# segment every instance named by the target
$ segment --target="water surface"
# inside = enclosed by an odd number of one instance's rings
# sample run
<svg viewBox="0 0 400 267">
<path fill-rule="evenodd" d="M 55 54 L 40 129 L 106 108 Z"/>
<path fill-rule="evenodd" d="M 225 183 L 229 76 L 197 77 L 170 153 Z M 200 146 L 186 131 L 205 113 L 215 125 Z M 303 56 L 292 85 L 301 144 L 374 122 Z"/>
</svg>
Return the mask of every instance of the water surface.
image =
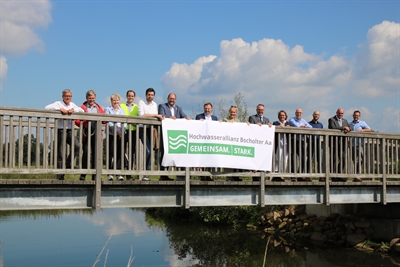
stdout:
<svg viewBox="0 0 400 267">
<path fill-rule="evenodd" d="M 0 212 L 0 266 L 14 267 L 97 266 L 128 266 L 128 262 L 133 259 L 131 266 L 263 266 L 265 252 L 267 241 L 260 233 L 241 229 L 237 230 L 227 227 L 211 227 L 178 220 L 165 222 L 148 214 L 143 210 L 121 209 L 105 209 L 98 211 L 87 210 L 81 211 L 36 211 Z M 362 266 L 366 267 L 371 266 L 398 266 L 399 260 L 374 254 L 363 253 L 352 249 L 326 249 L 319 248 L 295 249 L 282 246 L 274 246 L 274 242 L 270 242 L 267 253 L 266 266 L 298 267 L 303 266 Z"/>
</svg>

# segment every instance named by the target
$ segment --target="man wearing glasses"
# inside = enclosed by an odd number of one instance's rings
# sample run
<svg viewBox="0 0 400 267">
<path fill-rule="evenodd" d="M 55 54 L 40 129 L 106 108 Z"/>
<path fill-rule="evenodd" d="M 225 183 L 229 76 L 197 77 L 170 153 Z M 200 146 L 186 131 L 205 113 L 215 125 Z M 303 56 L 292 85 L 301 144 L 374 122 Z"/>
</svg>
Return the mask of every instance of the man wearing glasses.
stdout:
<svg viewBox="0 0 400 267">
<path fill-rule="evenodd" d="M 64 150 L 67 151 L 64 147 L 64 133 L 65 135 L 66 144 L 73 146 L 73 157 L 75 158 L 78 153 L 80 148 L 78 139 L 73 131 L 74 126 L 71 119 L 66 119 L 66 126 L 64 130 L 64 119 L 58 119 L 57 132 L 57 168 L 60 169 L 63 167 Z M 79 107 L 72 102 L 72 91 L 68 89 L 62 90 L 62 101 L 57 101 L 44 107 L 47 110 L 56 110 L 60 111 L 64 115 L 70 115 L 75 112 L 84 112 L 84 110 Z M 66 168 L 71 168 L 71 159 L 72 155 L 70 153 L 65 161 Z M 64 174 L 57 174 L 57 180 L 64 180 Z"/>
<path fill-rule="evenodd" d="M 248 118 L 248 122 L 251 124 L 257 124 L 261 126 L 262 125 L 267 125 L 271 127 L 272 125 L 267 117 L 263 116 L 263 115 L 265 108 L 263 104 L 258 104 L 256 108 L 256 114 L 251 116 Z"/>
</svg>

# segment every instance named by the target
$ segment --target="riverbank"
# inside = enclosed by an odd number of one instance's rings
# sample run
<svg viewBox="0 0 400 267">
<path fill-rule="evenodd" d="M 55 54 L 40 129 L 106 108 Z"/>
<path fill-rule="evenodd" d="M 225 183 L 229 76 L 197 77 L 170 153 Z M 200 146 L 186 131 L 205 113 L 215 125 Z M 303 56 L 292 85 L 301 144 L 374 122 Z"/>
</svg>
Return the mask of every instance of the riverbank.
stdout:
<svg viewBox="0 0 400 267">
<path fill-rule="evenodd" d="M 267 235 L 273 237 L 275 243 L 282 244 L 290 249 L 297 246 L 306 247 L 311 244 L 319 246 L 332 247 L 353 247 L 357 249 L 370 252 L 389 253 L 400 254 L 400 238 L 393 237 L 391 242 L 387 242 L 379 240 L 374 240 L 374 228 L 377 225 L 370 222 L 378 219 L 369 220 L 368 218 L 352 214 L 342 215 L 335 213 L 328 216 L 320 216 L 318 217 L 314 214 L 307 214 L 304 206 L 292 206 L 279 211 L 274 211 L 268 212 L 261 216 L 257 223 L 247 225 L 248 228 L 262 231 Z"/>
</svg>

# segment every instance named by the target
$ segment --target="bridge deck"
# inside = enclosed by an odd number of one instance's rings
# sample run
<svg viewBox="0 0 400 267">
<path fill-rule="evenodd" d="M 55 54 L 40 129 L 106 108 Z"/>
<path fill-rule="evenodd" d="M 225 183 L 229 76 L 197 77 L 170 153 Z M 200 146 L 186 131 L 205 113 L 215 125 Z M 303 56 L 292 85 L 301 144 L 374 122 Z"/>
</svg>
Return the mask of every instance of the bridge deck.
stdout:
<svg viewBox="0 0 400 267">
<path fill-rule="evenodd" d="M 366 181 L 361 183 L 347 182 L 329 182 L 329 191 L 326 183 L 317 181 L 309 182 L 263 182 L 243 181 L 239 182 L 217 181 L 206 181 L 192 180 L 188 183 L 184 181 L 101 181 L 101 197 L 99 207 L 104 208 L 126 207 L 131 208 L 158 207 L 182 207 L 213 206 L 262 205 L 337 204 L 374 203 L 382 203 L 382 182 Z M 95 182 L 70 180 L 61 181 L 55 180 L 0 180 L 0 210 L 54 209 L 82 209 L 95 207 L 94 198 Z M 393 203 L 400 202 L 400 182 L 386 182 L 386 203 Z"/>
</svg>

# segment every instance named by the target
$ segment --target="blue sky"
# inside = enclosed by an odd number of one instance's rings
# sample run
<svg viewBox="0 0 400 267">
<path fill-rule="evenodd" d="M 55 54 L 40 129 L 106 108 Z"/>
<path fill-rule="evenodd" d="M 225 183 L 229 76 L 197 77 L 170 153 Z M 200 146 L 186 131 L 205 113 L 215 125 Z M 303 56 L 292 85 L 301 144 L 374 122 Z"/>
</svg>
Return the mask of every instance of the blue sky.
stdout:
<svg viewBox="0 0 400 267">
<path fill-rule="evenodd" d="M 214 103 L 214 113 L 218 115 L 218 104 L 223 98 L 226 107 L 230 105 L 234 95 L 241 93 L 244 97 L 251 115 L 259 102 L 266 105 L 265 115 L 272 121 L 277 119 L 277 112 L 282 108 L 292 117 L 297 107 L 303 108 L 305 118 L 310 121 L 312 112 L 317 109 L 321 111 L 321 121 L 326 128 L 328 118 L 334 115 L 338 107 L 345 108 L 345 117 L 350 120 L 352 111 L 361 109 L 362 117 L 375 131 L 400 133 L 399 115 L 400 19 L 400 1 L 168 1 L 2 1 L 1 8 L 0 105 L 33 108 L 42 108 L 47 104 L 61 99 L 61 91 L 66 88 L 73 90 L 73 103 L 82 104 L 86 90 L 95 89 L 99 104 L 109 106 L 108 97 L 115 92 L 124 95 L 129 88 L 136 91 L 138 101 L 148 87 L 156 89 L 156 103 L 165 102 L 168 92 L 177 93 L 177 104 L 182 106 L 188 115 L 193 116 L 205 101 Z"/>
</svg>

